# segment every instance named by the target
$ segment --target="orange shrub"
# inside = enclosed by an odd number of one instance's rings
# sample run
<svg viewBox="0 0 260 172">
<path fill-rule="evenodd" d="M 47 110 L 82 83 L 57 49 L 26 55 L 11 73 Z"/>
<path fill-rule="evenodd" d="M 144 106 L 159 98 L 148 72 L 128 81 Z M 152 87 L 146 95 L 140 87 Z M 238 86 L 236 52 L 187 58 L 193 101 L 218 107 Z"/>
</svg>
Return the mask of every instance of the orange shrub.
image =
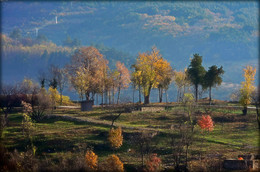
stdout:
<svg viewBox="0 0 260 172">
<path fill-rule="evenodd" d="M 121 146 L 123 142 L 122 130 L 120 127 L 116 129 L 112 128 L 109 132 L 108 140 L 113 148 L 119 148 Z"/>
<path fill-rule="evenodd" d="M 103 169 L 104 171 L 115 172 L 123 172 L 124 170 L 123 164 L 118 157 L 119 156 L 117 156 L 113 154 L 113 155 L 110 156 L 106 159 L 104 169 Z"/>
<path fill-rule="evenodd" d="M 202 128 L 201 129 L 209 130 L 207 131 L 212 131 L 214 127 L 212 119 L 209 115 L 205 116 L 203 114 L 202 118 L 198 121 L 198 125 Z"/>
<path fill-rule="evenodd" d="M 91 170 L 96 171 L 98 168 L 98 157 L 94 152 L 90 150 L 91 151 L 87 151 L 85 157 L 86 163 L 88 170 Z"/>
</svg>

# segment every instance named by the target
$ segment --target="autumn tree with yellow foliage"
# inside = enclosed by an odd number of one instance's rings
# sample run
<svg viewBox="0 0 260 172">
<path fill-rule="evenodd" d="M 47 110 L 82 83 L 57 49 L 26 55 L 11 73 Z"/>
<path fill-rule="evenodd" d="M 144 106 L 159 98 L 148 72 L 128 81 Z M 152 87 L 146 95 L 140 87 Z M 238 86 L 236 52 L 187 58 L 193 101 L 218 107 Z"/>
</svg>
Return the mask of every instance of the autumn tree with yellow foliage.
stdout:
<svg viewBox="0 0 260 172">
<path fill-rule="evenodd" d="M 113 148 L 117 148 L 121 147 L 121 146 L 123 142 L 123 138 L 122 131 L 121 127 L 117 128 L 118 129 L 111 128 L 109 132 L 108 140 Z"/>
<path fill-rule="evenodd" d="M 157 62 L 155 64 L 155 69 L 157 77 L 157 86 L 159 94 L 159 100 L 160 104 L 162 101 L 163 91 L 164 89 L 166 93 L 167 91 L 169 86 L 172 80 L 173 72 L 172 68 L 168 62 L 162 58 L 159 58 Z M 167 99 L 167 94 L 166 97 Z"/>
<path fill-rule="evenodd" d="M 239 99 L 240 104 L 244 107 L 243 111 L 243 115 L 246 115 L 247 113 L 247 106 L 251 103 L 252 99 L 252 94 L 255 89 L 254 83 L 255 77 L 254 79 L 256 72 L 256 68 L 253 67 L 248 65 L 244 70 L 243 68 L 244 73 L 243 75 L 245 79 L 245 81 L 241 82 L 240 97 L 240 101 Z"/>
<path fill-rule="evenodd" d="M 142 75 L 142 71 L 139 70 L 136 65 L 132 65 L 133 68 L 135 68 L 134 72 L 132 72 L 131 76 L 131 80 L 134 90 L 137 89 L 138 89 L 139 95 L 139 103 L 143 102 L 141 100 L 141 91 Z"/>
<path fill-rule="evenodd" d="M 96 93 L 102 94 L 102 98 L 105 88 L 105 80 L 107 76 L 108 66 L 108 62 L 107 60 L 103 58 L 103 56 L 96 48 L 92 47 L 80 47 L 74 54 L 71 59 L 71 64 L 67 66 L 67 68 L 69 79 L 71 84 L 79 94 L 81 99 L 83 99 L 84 95 L 87 101 L 91 99 L 93 100 Z"/>
<path fill-rule="evenodd" d="M 132 65 L 135 71 L 132 75 L 132 81 L 137 82 L 135 83 L 140 84 L 144 97 L 144 102 L 145 104 L 149 104 L 149 100 L 150 94 L 152 88 L 159 88 L 160 95 L 162 96 L 162 91 L 163 89 L 167 89 L 169 84 L 170 84 L 171 78 L 172 70 L 169 63 L 165 60 L 164 60 L 159 52 L 156 47 L 153 47 L 151 51 L 152 52 L 140 53 L 139 54 L 137 58 L 136 64 Z"/>
<path fill-rule="evenodd" d="M 118 61 L 117 60 L 116 66 L 118 74 L 117 80 L 118 96 L 117 101 L 117 105 L 119 102 L 120 90 L 126 88 L 128 88 L 130 81 L 131 83 L 129 71 L 125 66 L 124 63 L 122 63 Z"/>
<path fill-rule="evenodd" d="M 187 71 L 187 69 L 184 69 L 184 71 L 174 71 L 174 79 L 173 79 L 175 84 L 177 87 L 177 102 L 182 101 L 186 90 L 186 88 L 190 86 L 190 82 L 188 78 Z"/>
</svg>

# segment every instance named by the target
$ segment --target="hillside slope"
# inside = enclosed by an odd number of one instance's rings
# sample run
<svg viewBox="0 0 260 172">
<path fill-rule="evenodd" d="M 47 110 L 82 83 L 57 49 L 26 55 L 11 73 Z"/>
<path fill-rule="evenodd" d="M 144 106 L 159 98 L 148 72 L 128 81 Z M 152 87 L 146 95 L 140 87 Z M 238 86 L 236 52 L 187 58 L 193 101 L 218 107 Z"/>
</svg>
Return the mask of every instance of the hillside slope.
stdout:
<svg viewBox="0 0 260 172">
<path fill-rule="evenodd" d="M 36 27 L 38 30 L 38 34 L 43 34 L 50 40 L 58 45 L 62 45 L 67 36 L 79 39 L 83 45 L 99 44 L 130 54 L 128 59 L 132 59 L 139 52 L 148 51 L 154 44 L 160 49 L 163 57 L 169 61 L 174 69 L 180 70 L 188 66 L 190 57 L 196 52 L 203 56 L 203 63 L 206 68 L 214 64 L 219 66 L 222 65 L 225 71 L 224 80 L 227 83 L 240 83 L 242 79 L 242 69 L 246 64 L 257 65 L 258 51 L 258 41 L 259 37 L 258 28 L 258 2 L 252 2 L 184 2 L 88 2 L 75 1 L 71 2 L 6 2 L 2 3 L 2 32 L 7 35 L 15 28 L 20 28 L 24 36 L 35 38 Z M 125 60 L 125 57 L 116 57 L 119 59 Z M 54 18 L 57 16 L 57 24 Z"/>
</svg>

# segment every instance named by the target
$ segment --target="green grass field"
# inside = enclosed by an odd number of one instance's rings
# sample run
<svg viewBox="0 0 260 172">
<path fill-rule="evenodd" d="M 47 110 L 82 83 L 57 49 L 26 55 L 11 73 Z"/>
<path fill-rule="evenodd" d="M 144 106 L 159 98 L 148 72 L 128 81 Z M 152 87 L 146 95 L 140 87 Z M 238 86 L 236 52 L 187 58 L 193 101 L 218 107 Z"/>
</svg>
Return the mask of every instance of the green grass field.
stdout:
<svg viewBox="0 0 260 172">
<path fill-rule="evenodd" d="M 142 112 L 122 113 L 119 118 L 115 121 L 114 125 L 122 127 L 124 139 L 122 147 L 116 150 L 111 148 L 107 139 L 108 134 L 112 120 L 118 114 L 115 109 L 95 108 L 90 112 L 82 112 L 78 109 L 56 109 L 53 116 L 45 119 L 38 123 L 34 123 L 35 128 L 33 134 L 33 144 L 37 148 L 35 156 L 39 159 L 52 161 L 55 163 L 58 157 L 68 158 L 75 157 L 83 157 L 87 148 L 92 148 L 94 152 L 98 155 L 100 161 L 104 160 L 109 154 L 117 154 L 124 164 L 126 170 L 130 171 L 137 169 L 141 166 L 141 156 L 136 146 L 132 144 L 131 138 L 135 136 L 137 132 L 159 132 L 152 139 L 150 144 L 152 148 L 151 153 L 157 153 L 158 157 L 162 159 L 162 168 L 173 169 L 173 164 L 172 155 L 174 152 L 170 143 L 171 139 L 178 135 L 178 130 L 170 130 L 171 126 L 177 126 L 189 120 L 186 112 L 183 108 L 177 107 L 159 112 Z M 236 159 L 239 154 L 257 153 L 259 149 L 259 132 L 256 120 L 256 115 L 253 109 L 249 110 L 247 116 L 243 116 L 241 111 L 233 109 L 225 109 L 215 108 L 210 110 L 211 116 L 214 122 L 214 130 L 211 132 L 203 132 L 198 125 L 195 125 L 194 132 L 194 140 L 190 147 L 188 154 L 189 169 L 196 169 L 208 160 L 210 156 L 224 158 L 232 158 Z M 22 121 L 22 113 L 17 112 L 9 115 L 9 125 L 4 129 L 2 143 L 11 152 L 15 150 L 22 152 L 26 151 L 29 142 L 23 134 L 21 125 Z M 206 114 L 203 108 L 193 109 L 193 120 L 196 122 L 201 116 Z M 67 119 L 59 116 L 69 116 L 74 118 Z M 131 148 L 131 152 L 127 151 Z M 199 159 L 201 156 L 203 161 Z"/>
</svg>

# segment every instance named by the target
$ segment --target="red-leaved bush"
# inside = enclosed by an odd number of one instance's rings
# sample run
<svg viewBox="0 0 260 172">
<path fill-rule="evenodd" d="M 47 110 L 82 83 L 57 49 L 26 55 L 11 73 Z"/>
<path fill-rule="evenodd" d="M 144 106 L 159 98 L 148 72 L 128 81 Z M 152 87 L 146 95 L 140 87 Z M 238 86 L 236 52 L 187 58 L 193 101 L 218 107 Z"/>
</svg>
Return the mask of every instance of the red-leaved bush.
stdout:
<svg viewBox="0 0 260 172">
<path fill-rule="evenodd" d="M 161 159 L 157 157 L 157 154 L 152 154 L 149 158 L 149 159 L 146 163 L 146 170 L 150 172 L 159 171 L 160 171 Z"/>
<path fill-rule="evenodd" d="M 214 127 L 212 119 L 209 115 L 205 116 L 203 114 L 202 118 L 198 121 L 198 125 L 202 128 L 201 129 L 205 130 L 204 129 L 208 131 L 212 131 Z"/>
</svg>

